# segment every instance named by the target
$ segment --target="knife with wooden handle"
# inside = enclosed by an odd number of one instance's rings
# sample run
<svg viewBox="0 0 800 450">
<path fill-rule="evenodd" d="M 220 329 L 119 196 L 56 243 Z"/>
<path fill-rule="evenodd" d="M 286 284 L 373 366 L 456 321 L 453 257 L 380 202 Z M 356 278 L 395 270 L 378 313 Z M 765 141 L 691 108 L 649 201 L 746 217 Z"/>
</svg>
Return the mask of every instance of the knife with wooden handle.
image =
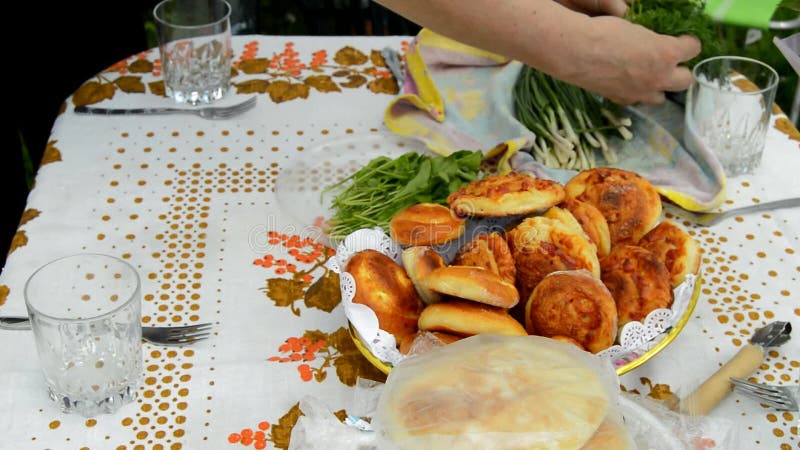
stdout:
<svg viewBox="0 0 800 450">
<path fill-rule="evenodd" d="M 689 395 L 680 401 L 679 408 L 680 412 L 689 415 L 705 415 L 709 412 L 733 390 L 733 384 L 729 381 L 731 377 L 744 378 L 761 365 L 766 348 L 778 346 L 789 340 L 791 331 L 791 323 L 776 321 L 758 330 L 747 344 L 730 360 Z"/>
</svg>

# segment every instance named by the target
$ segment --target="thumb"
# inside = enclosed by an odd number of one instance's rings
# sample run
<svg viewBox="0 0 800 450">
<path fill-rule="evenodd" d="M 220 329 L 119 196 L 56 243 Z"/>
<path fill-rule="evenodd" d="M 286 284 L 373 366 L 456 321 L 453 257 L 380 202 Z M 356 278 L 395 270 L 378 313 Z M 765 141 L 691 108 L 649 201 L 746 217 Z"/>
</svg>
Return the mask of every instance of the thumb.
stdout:
<svg viewBox="0 0 800 450">
<path fill-rule="evenodd" d="M 601 11 L 606 14 L 619 17 L 623 17 L 626 12 L 627 12 L 628 6 L 625 0 L 598 0 L 598 6 Z"/>
</svg>

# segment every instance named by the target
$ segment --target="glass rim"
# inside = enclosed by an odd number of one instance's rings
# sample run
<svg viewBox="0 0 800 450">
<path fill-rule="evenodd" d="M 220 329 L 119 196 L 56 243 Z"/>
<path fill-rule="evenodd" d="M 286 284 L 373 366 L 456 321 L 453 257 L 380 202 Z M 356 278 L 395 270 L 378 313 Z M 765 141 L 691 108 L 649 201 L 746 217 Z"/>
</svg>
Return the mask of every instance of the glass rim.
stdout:
<svg viewBox="0 0 800 450">
<path fill-rule="evenodd" d="M 161 0 L 153 9 L 153 16 L 156 21 L 164 25 L 175 28 L 187 30 L 192 30 L 215 26 L 229 19 L 232 11 L 232 8 L 229 2 L 225 0 L 216 0 L 224 5 L 226 9 L 225 14 L 220 19 L 207 23 L 195 25 L 180 25 L 167 21 L 158 15 L 158 10 L 167 4 L 178 0 Z"/>
<path fill-rule="evenodd" d="M 28 278 L 25 283 L 23 290 L 23 295 L 26 307 L 37 315 L 55 321 L 73 323 L 98 320 L 112 315 L 129 306 L 137 297 L 135 294 L 141 290 L 141 281 L 138 273 L 132 265 L 121 259 L 110 255 L 99 253 L 77 253 L 54 259 L 44 264 L 35 270 Z M 134 276 L 135 282 L 135 288 L 132 293 L 127 299 L 114 308 L 101 314 L 83 318 L 68 318 L 55 316 L 43 312 L 33 306 L 29 300 L 28 290 L 31 282 L 40 272 L 56 263 L 73 258 L 87 256 L 98 256 L 110 259 L 120 263 L 131 271 Z"/>
<path fill-rule="evenodd" d="M 700 80 L 698 76 L 698 68 L 718 60 L 732 60 L 754 64 L 762 67 L 772 74 L 772 82 L 765 87 L 752 91 L 744 91 L 736 92 L 736 94 L 749 95 L 760 95 L 777 87 L 780 78 L 776 70 L 769 65 L 761 61 L 747 57 L 731 55 L 721 55 L 707 58 L 699 62 L 693 67 L 692 72 L 693 79 L 698 83 L 706 87 L 716 89 L 720 88 L 706 81 Z"/>
</svg>

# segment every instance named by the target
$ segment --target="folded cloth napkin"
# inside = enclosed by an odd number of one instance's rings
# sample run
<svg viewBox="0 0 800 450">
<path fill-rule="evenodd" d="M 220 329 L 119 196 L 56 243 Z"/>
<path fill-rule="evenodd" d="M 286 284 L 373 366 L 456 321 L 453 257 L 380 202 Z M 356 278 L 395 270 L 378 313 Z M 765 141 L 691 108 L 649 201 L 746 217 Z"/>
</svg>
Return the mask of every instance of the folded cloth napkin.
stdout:
<svg viewBox="0 0 800 450">
<path fill-rule="evenodd" d="M 523 65 L 519 62 L 454 41 L 423 28 L 411 43 L 405 56 L 406 80 L 401 93 L 389 103 L 384 119 L 386 126 L 396 134 L 419 139 L 433 152 L 445 155 L 461 149 L 482 150 L 488 158 L 498 157 L 501 170 L 530 171 L 538 176 L 565 182 L 574 175 L 575 171 L 548 168 L 537 162 L 528 151 L 537 136 L 514 117 L 513 87 Z M 633 141 L 611 138 L 608 142 L 619 158 L 612 166 L 633 171 L 645 177 L 666 197 L 685 209 L 699 211 L 711 209 L 721 204 L 725 197 L 725 177 L 722 167 L 714 155 L 705 149 L 689 151 L 651 118 L 633 108 L 625 108 L 632 120 Z"/>
</svg>

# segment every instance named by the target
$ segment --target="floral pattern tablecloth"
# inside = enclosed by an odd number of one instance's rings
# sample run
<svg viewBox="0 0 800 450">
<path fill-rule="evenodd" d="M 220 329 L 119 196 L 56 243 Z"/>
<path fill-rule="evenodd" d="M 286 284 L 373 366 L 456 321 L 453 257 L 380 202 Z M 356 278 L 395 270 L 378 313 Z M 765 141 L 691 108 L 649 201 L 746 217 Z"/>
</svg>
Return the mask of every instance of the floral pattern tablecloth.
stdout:
<svg viewBox="0 0 800 450">
<path fill-rule="evenodd" d="M 0 366 L 0 449 L 164 449 L 287 448 L 303 395 L 319 397 L 342 419 L 353 406 L 353 388 L 358 378 L 385 379 L 359 353 L 349 336 L 339 302 L 338 277 L 325 266 L 333 252 L 308 236 L 287 205 L 280 205 L 275 194 L 277 176 L 310 150 L 332 139 L 384 132 L 383 110 L 399 89 L 379 54 L 386 45 L 402 52 L 410 38 L 236 36 L 233 41 L 236 55 L 232 89 L 222 103 L 233 103 L 257 94 L 258 107 L 231 121 L 209 121 L 193 116 L 141 117 L 78 116 L 72 111 L 76 105 L 93 104 L 118 107 L 166 105 L 157 50 L 149 50 L 120 62 L 84 84 L 67 101 L 55 125 L 0 281 L 0 315 L 26 314 L 22 292 L 26 278 L 39 266 L 59 256 L 79 252 L 101 252 L 123 258 L 138 268 L 143 284 L 143 324 L 215 323 L 213 338 L 189 347 L 166 348 L 145 344 L 145 372 L 136 402 L 111 415 L 89 418 L 61 414 L 46 396 L 31 333 L 0 331 L 4 362 Z M 641 368 L 623 377 L 623 388 L 658 398 L 673 393 L 685 395 L 738 350 L 755 328 L 776 319 L 796 321 L 800 313 L 800 228 L 800 209 L 736 218 L 709 229 L 695 227 L 676 209 L 667 206 L 666 215 L 681 221 L 704 246 L 702 291 L 692 319 L 674 343 Z M 763 169 L 756 174 L 729 180 L 729 206 L 800 195 L 800 136 L 783 114 L 776 110 Z M 772 410 L 732 395 L 711 414 L 735 421 L 741 449 L 798 449 L 798 414 Z M 772 351 L 753 377 L 776 384 L 796 384 L 800 369 L 799 338 Z M 316 192 L 337 176 L 323 164 L 308 174 L 308 189 Z M 714 448 L 714 443 L 698 442 L 698 448 Z"/>
</svg>

